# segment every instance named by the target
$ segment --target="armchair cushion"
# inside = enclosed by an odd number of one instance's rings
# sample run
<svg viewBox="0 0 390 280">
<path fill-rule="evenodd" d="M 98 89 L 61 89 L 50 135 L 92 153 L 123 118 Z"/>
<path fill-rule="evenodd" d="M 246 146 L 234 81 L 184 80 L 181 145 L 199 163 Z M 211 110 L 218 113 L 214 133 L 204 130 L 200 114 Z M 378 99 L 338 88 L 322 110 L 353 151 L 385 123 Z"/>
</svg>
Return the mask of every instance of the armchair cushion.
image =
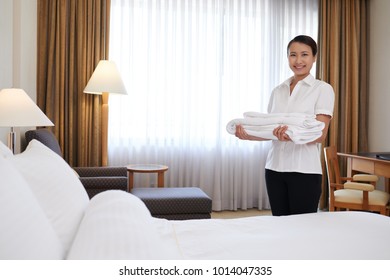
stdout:
<svg viewBox="0 0 390 280">
<path fill-rule="evenodd" d="M 374 190 L 375 189 L 373 185 L 371 184 L 362 183 L 352 182 L 347 182 L 344 184 L 344 188 L 347 189 L 351 189 L 364 191 L 368 191 L 370 192 Z"/>
<path fill-rule="evenodd" d="M 122 166 L 114 167 L 109 166 L 111 167 L 106 166 L 108 167 L 74 167 L 74 169 L 80 177 L 127 177 L 127 171 L 126 167 L 120 167 Z"/>
<path fill-rule="evenodd" d="M 80 180 L 87 192 L 90 198 L 94 197 L 98 193 L 108 190 L 118 190 L 127 191 L 127 171 L 126 167 L 114 166 L 116 167 L 74 167 L 75 172 L 79 175 Z"/>
<path fill-rule="evenodd" d="M 366 182 L 377 182 L 379 180 L 378 176 L 370 174 L 355 174 L 353 177 L 353 181 Z"/>
<path fill-rule="evenodd" d="M 93 197 L 97 194 L 104 191 L 109 190 L 118 190 L 127 191 L 127 177 L 111 177 L 105 176 L 107 177 L 79 177 L 80 180 L 87 192 L 89 197 L 91 198 Z"/>
<path fill-rule="evenodd" d="M 334 192 L 335 200 L 336 202 L 351 203 L 362 204 L 363 202 L 363 198 L 362 191 L 358 190 L 346 189 L 340 189 L 342 190 L 337 190 Z M 385 192 L 377 190 L 375 190 L 368 193 L 369 198 L 368 199 L 370 204 L 373 205 L 387 205 L 387 204 L 389 200 L 389 194 Z"/>
</svg>

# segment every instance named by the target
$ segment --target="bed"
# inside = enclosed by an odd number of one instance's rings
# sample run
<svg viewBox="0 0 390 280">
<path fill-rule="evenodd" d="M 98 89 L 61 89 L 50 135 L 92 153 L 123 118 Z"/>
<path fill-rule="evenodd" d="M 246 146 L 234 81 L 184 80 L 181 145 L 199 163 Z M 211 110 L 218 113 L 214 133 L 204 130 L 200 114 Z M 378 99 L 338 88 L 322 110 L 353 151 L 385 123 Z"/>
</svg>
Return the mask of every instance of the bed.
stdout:
<svg viewBox="0 0 390 280">
<path fill-rule="evenodd" d="M 369 259 L 376 260 L 381 259 L 390 260 L 390 218 L 382 215 L 362 212 L 325 212 L 281 217 L 263 216 L 234 219 L 217 219 L 176 221 L 154 218 L 145 205 L 139 198 L 127 192 L 116 190 L 102 192 L 90 199 L 77 176 L 62 158 L 34 139 L 29 145 L 25 152 L 14 156 L 0 141 L 0 218 L 1 222 L 0 241 L 0 259 L 28 259 L 145 260 L 253 260 L 264 259 L 275 260 Z"/>
<path fill-rule="evenodd" d="M 76 247 L 83 250 L 71 250 L 69 257 L 77 259 L 102 258 L 116 259 L 121 258 L 138 258 L 123 247 L 123 240 L 127 238 L 129 243 L 143 244 L 138 248 L 138 257 L 149 259 L 222 260 L 294 259 L 299 260 L 313 259 L 317 260 L 352 259 L 385 259 L 390 260 L 390 218 L 377 214 L 361 212 L 324 212 L 309 214 L 277 217 L 271 216 L 262 216 L 232 219 L 220 219 L 172 221 L 150 217 L 146 208 L 135 199 L 131 198 L 119 198 L 120 194 L 106 193 L 105 196 L 119 196 L 115 199 L 117 210 L 115 217 L 123 216 L 123 220 L 117 220 L 117 225 L 111 225 L 111 231 L 117 230 L 114 234 L 120 241 L 114 245 L 110 237 L 99 236 L 95 241 L 91 240 L 91 232 L 87 229 L 83 238 L 75 241 Z M 106 212 L 109 207 L 106 203 L 112 199 L 102 199 L 93 214 L 87 212 L 84 223 L 92 222 L 87 228 L 102 228 L 109 222 L 107 218 L 102 218 L 102 212 Z M 130 226 L 129 232 L 123 232 L 123 225 L 128 218 L 132 218 L 136 224 Z M 79 247 L 76 243 L 85 244 L 90 243 L 88 247 Z M 123 209 L 119 208 L 123 199 Z M 128 207 L 132 208 L 130 216 Z M 131 207 L 128 200 L 132 200 Z M 143 217 L 143 221 L 136 218 Z M 99 247 L 100 253 L 95 250 Z M 79 231 L 79 236 L 84 235 Z"/>
</svg>

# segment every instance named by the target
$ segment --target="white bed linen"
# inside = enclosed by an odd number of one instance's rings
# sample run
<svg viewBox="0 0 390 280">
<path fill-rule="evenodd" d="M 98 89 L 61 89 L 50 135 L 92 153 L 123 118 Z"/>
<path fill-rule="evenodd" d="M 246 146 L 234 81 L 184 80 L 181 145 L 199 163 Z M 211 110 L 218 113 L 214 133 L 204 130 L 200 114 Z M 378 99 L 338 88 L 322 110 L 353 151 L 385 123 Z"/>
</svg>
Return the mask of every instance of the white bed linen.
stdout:
<svg viewBox="0 0 390 280">
<path fill-rule="evenodd" d="M 100 193 L 93 197 L 90 202 L 79 228 L 69 253 L 66 259 L 91 260 L 117 260 L 121 259 L 136 260 L 165 259 L 177 259 L 181 257 L 177 250 L 177 246 L 170 246 L 162 240 L 153 223 L 153 219 L 149 211 L 141 200 L 133 195 L 123 191 L 113 190 Z"/>
<path fill-rule="evenodd" d="M 120 191 L 106 191 L 95 196 L 90 202 L 73 243 L 67 259 L 165 259 L 204 260 L 287 259 L 390 259 L 390 218 L 377 214 L 358 212 L 327 212 L 279 217 L 263 216 L 235 219 L 211 219 L 176 221 L 154 218 L 140 199 L 128 193 Z"/>
<path fill-rule="evenodd" d="M 320 213 L 288 216 L 281 217 L 263 216 L 235 219 L 220 220 L 216 219 L 204 220 L 170 221 L 155 219 L 155 224 L 168 242 L 176 242 L 179 249 L 184 259 L 219 259 L 236 259 L 240 260 L 251 259 L 296 259 L 301 260 L 318 259 L 385 259 L 390 260 L 390 218 L 377 214 L 358 212 L 324 212 Z"/>
</svg>

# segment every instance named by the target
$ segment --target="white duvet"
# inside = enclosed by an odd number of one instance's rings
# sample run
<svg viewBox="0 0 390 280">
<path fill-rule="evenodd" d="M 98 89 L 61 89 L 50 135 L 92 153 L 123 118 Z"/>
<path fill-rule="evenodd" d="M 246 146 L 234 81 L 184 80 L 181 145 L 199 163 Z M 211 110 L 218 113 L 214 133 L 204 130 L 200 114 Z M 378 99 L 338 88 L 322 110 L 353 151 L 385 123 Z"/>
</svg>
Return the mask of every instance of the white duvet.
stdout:
<svg viewBox="0 0 390 280">
<path fill-rule="evenodd" d="M 321 213 L 281 217 L 263 216 L 225 220 L 198 220 L 169 222 L 173 226 L 169 236 L 176 239 L 183 258 L 190 259 L 302 259 L 390 259 L 390 244 L 388 240 L 390 232 L 390 218 L 375 214 L 352 212 Z"/>
<path fill-rule="evenodd" d="M 147 209 L 140 200 L 130 194 L 117 191 L 110 191 L 98 195 L 91 201 L 68 256 L 69 259 L 174 259 L 215 260 L 228 259 L 233 260 L 262 259 L 390 259 L 390 218 L 377 214 L 372 214 L 360 212 L 329 212 L 281 217 L 264 216 L 234 219 L 223 219 L 171 221 L 151 217 Z"/>
</svg>

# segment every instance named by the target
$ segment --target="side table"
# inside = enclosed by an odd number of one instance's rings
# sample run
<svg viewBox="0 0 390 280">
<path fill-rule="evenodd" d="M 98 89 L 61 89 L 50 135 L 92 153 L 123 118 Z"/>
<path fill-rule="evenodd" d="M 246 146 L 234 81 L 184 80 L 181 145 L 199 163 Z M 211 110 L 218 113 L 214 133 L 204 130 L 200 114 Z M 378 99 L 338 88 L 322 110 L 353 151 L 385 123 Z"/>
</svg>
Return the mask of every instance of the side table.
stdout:
<svg viewBox="0 0 390 280">
<path fill-rule="evenodd" d="M 168 170 L 168 166 L 164 165 L 156 164 L 133 164 L 127 166 L 128 178 L 128 191 L 130 192 L 133 187 L 134 183 L 134 173 L 157 173 L 158 179 L 158 187 L 160 188 L 164 187 L 164 172 Z"/>
</svg>

